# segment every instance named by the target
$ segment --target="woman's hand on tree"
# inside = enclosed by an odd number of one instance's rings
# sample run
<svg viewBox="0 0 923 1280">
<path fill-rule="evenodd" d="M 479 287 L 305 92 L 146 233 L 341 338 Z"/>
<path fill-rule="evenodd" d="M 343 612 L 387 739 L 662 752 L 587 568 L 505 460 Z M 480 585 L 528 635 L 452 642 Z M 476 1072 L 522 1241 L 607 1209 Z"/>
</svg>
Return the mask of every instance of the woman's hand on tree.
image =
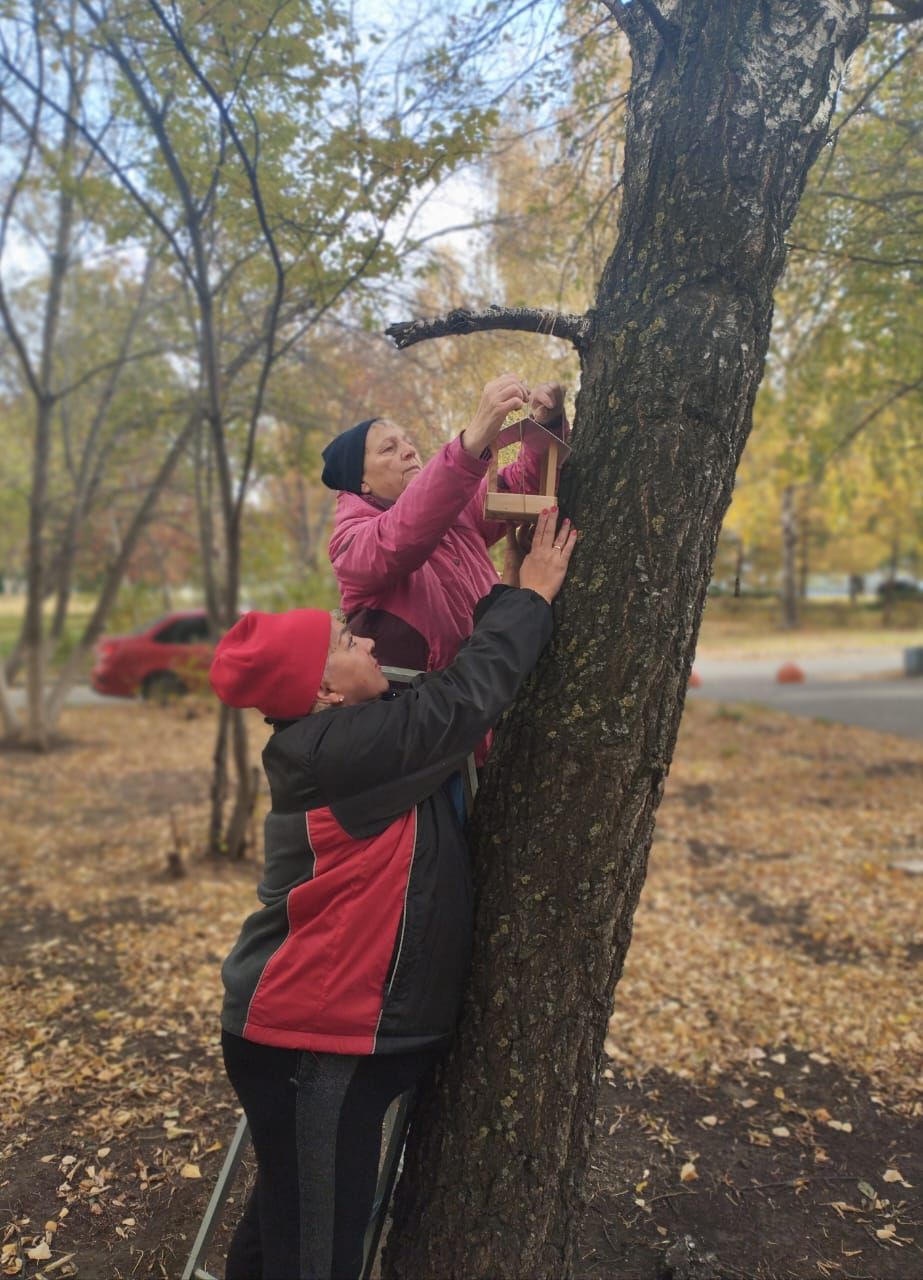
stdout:
<svg viewBox="0 0 923 1280">
<path fill-rule="evenodd" d="M 487 383 L 482 392 L 478 409 L 471 423 L 462 434 L 462 447 L 472 456 L 479 457 L 486 447 L 491 444 L 502 428 L 506 417 L 511 413 L 521 409 L 529 402 L 530 391 L 523 381 L 515 374 L 507 372 Z"/>
<path fill-rule="evenodd" d="M 500 581 L 507 586 L 520 587 L 520 571 L 524 558 L 530 552 L 535 528 L 534 524 L 516 526 L 513 522 L 506 524 L 506 537 L 503 570 Z"/>
<path fill-rule="evenodd" d="M 577 531 L 566 518 L 557 526 L 557 507 L 541 512 L 536 523 L 531 550 L 522 562 L 519 572 L 519 584 L 521 588 L 533 590 L 551 603 L 557 594 L 564 580 L 577 538 Z"/>
</svg>

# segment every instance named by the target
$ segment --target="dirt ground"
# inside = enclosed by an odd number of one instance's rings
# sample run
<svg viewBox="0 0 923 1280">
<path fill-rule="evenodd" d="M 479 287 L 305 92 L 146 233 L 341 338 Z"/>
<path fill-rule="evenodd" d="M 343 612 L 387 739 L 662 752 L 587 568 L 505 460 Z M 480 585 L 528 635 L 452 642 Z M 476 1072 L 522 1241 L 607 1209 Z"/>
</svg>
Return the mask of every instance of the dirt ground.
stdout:
<svg viewBox="0 0 923 1280">
<path fill-rule="evenodd" d="M 607 1043 L 609 1062 L 600 1084 L 598 1131 L 580 1247 L 579 1279 L 670 1280 L 919 1280 L 923 1275 L 923 1152 L 921 1148 L 921 877 L 899 868 L 923 857 L 923 746 L 854 729 L 798 721 L 754 708 L 725 709 L 702 702 L 687 711 Z M 6 888 L 0 903 L 0 1060 L 5 1083 L 0 1154 L 0 1275 L 97 1280 L 179 1276 L 239 1113 L 220 1069 L 218 1049 L 219 964 L 255 899 L 256 864 L 209 864 L 198 857 L 206 805 L 211 719 L 191 706 L 156 710 L 129 705 L 67 713 L 68 745 L 45 759 L 16 751 L 0 754 L 0 856 Z M 208 1258 L 216 1275 L 237 1199 Z M 170 872 L 170 856 L 179 853 L 185 874 Z"/>
</svg>

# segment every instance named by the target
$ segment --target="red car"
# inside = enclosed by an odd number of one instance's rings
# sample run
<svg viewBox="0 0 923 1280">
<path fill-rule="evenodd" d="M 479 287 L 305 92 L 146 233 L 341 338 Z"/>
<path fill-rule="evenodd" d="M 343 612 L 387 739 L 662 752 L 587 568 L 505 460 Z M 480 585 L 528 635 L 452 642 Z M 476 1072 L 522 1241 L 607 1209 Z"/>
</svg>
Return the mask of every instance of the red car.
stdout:
<svg viewBox="0 0 923 1280">
<path fill-rule="evenodd" d="M 132 697 L 139 693 L 146 698 L 164 700 L 205 684 L 214 649 L 209 637 L 207 616 L 204 609 L 170 613 L 134 634 L 102 637 L 96 645 L 96 660 L 91 675 L 92 689 L 101 694 Z"/>
</svg>

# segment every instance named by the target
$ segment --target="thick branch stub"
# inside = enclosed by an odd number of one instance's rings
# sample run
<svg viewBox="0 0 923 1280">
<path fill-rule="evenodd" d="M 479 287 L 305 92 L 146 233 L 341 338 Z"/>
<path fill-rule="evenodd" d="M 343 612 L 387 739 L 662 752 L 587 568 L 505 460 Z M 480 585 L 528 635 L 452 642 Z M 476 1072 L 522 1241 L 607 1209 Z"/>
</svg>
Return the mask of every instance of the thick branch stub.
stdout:
<svg viewBox="0 0 923 1280">
<path fill-rule="evenodd" d="M 591 315 L 561 314 L 550 310 L 526 308 L 507 308 L 492 306 L 482 311 L 456 309 L 441 317 L 398 322 L 388 326 L 385 332 L 400 350 L 429 339 L 500 329 L 523 331 L 568 340 L 579 350 L 590 340 L 593 327 Z"/>
<path fill-rule="evenodd" d="M 633 0 L 630 4 L 620 0 L 602 0 L 603 5 L 607 8 L 633 46 L 640 38 L 648 23 L 656 31 L 667 50 L 675 56 L 679 45 L 680 33 L 679 27 L 665 16 L 658 8 L 654 0 Z"/>
</svg>

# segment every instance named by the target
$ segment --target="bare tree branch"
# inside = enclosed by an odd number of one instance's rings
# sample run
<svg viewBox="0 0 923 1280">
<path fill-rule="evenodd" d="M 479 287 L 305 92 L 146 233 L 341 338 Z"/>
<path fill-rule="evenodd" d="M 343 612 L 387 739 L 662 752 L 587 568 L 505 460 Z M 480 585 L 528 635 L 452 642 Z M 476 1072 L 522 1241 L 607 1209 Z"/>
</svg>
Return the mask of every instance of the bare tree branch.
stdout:
<svg viewBox="0 0 923 1280">
<path fill-rule="evenodd" d="M 906 24 L 923 19 L 923 0 L 890 0 L 894 7 L 892 10 L 882 13 L 875 13 L 870 16 L 870 22 L 897 24 Z"/>
<path fill-rule="evenodd" d="M 857 423 L 852 426 L 830 451 L 822 464 L 821 471 L 833 459 L 846 450 L 853 441 L 878 417 L 888 408 L 899 400 L 923 387 L 923 375 L 911 383 L 901 384 L 881 402 L 862 417 Z"/>
<path fill-rule="evenodd" d="M 208 78 L 186 44 L 178 25 L 172 24 L 157 0 L 147 1 L 197 82 L 202 87 L 217 109 L 222 124 L 230 136 L 246 175 L 262 235 L 272 261 L 275 280 L 272 299 L 267 310 L 267 319 L 263 329 L 265 344 L 250 415 L 246 450 L 238 484 L 237 496 L 232 510 L 234 523 L 239 524 L 254 454 L 257 427 L 262 410 L 268 380 L 275 358 L 275 343 L 285 291 L 286 273 L 267 214 L 257 170 L 259 151 L 259 127 L 255 115 L 248 111 L 253 131 L 254 154 L 252 158 L 240 135 L 227 104 Z M 256 39 L 258 44 L 268 30 L 267 25 Z M 268 21 L 270 26 L 275 17 L 274 12 Z"/>
<path fill-rule="evenodd" d="M 400 350 L 429 339 L 448 336 L 457 336 L 496 329 L 524 331 L 568 340 L 579 350 L 590 340 L 593 330 L 592 315 L 569 315 L 541 309 L 490 307 L 483 311 L 456 309 L 441 317 L 393 323 L 385 331 Z"/>
<path fill-rule="evenodd" d="M 659 10 L 653 0 L 632 0 L 632 3 L 624 3 L 620 0 L 601 0 L 630 40 L 635 40 L 646 26 L 645 19 L 656 31 L 666 48 L 671 54 L 675 54 L 678 46 L 678 29 Z"/>
<path fill-rule="evenodd" d="M 923 265 L 923 259 L 915 258 L 892 259 L 852 254 L 843 251 L 826 249 L 792 242 L 788 242 L 786 246 L 788 250 L 805 253 L 837 260 L 870 264 L 870 265 L 900 268 Z"/>
</svg>

